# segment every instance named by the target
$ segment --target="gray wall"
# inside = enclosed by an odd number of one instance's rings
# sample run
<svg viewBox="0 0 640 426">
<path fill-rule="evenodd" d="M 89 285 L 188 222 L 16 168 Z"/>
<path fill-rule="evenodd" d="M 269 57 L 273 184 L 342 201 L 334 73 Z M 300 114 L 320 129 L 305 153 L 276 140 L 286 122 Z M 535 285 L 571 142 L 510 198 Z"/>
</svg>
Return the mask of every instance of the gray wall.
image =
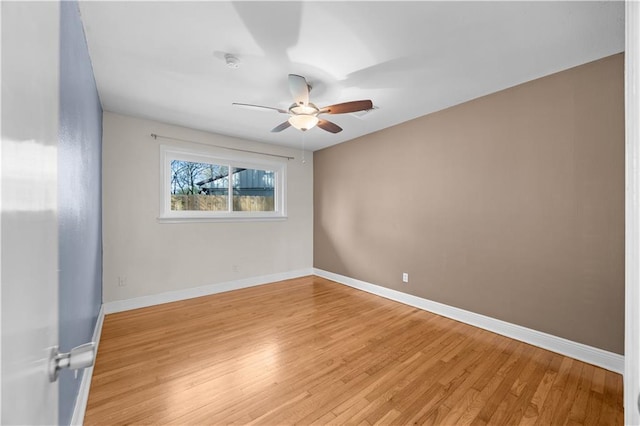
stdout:
<svg viewBox="0 0 640 426">
<path fill-rule="evenodd" d="M 65 351 L 91 340 L 102 300 L 101 175 L 102 109 L 98 96 L 77 3 L 73 1 L 62 1 L 61 5 L 60 64 L 60 116 L 58 157 L 59 249 L 59 308 L 60 324 L 59 343 L 61 350 Z M 75 379 L 72 372 L 63 369 L 60 376 L 59 395 L 59 423 L 63 425 L 70 423 L 82 373 Z"/>
<path fill-rule="evenodd" d="M 623 54 L 618 54 L 462 104 L 373 134 L 314 153 L 314 267 L 326 270 L 496 318 L 620 354 L 624 347 L 624 105 Z M 410 284 L 401 283 L 401 272 L 409 272 Z"/>
</svg>

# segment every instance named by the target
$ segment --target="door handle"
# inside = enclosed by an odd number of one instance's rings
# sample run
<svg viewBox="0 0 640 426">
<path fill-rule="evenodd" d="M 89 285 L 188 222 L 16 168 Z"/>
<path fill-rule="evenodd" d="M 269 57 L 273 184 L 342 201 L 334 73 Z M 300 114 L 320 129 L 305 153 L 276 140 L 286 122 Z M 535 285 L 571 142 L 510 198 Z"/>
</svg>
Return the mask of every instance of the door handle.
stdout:
<svg viewBox="0 0 640 426">
<path fill-rule="evenodd" d="M 60 370 L 64 368 L 68 368 L 72 370 L 76 370 L 86 368 L 92 366 L 95 360 L 95 350 L 96 346 L 95 342 L 90 342 L 71 349 L 71 351 L 67 353 L 60 353 L 57 346 L 52 349 L 49 361 L 49 378 L 50 382 L 54 382 L 57 380 Z"/>
</svg>

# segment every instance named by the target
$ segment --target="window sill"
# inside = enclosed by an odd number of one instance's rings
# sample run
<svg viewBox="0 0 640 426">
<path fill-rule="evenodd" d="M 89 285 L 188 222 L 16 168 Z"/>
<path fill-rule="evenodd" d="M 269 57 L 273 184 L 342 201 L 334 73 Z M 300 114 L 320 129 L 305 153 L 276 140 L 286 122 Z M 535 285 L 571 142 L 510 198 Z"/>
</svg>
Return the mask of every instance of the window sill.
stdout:
<svg viewBox="0 0 640 426">
<path fill-rule="evenodd" d="M 284 221 L 289 218 L 286 216 L 267 216 L 259 217 L 261 216 L 247 217 L 236 217 L 229 216 L 225 217 L 158 217 L 157 219 L 158 223 L 166 224 L 179 223 L 196 223 L 219 222 L 260 222 L 265 221 L 269 222 L 274 221 Z"/>
</svg>

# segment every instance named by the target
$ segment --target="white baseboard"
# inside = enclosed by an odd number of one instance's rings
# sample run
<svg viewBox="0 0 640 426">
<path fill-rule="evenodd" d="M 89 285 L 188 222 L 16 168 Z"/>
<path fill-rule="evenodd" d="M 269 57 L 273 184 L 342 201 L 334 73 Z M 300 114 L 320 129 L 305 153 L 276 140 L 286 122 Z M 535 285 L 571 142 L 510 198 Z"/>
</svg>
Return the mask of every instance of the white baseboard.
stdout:
<svg viewBox="0 0 640 426">
<path fill-rule="evenodd" d="M 315 268 L 314 274 L 321 277 L 392 300 L 459 321 L 474 326 L 499 334 L 595 365 L 620 374 L 624 374 L 624 356 L 524 327 L 433 301 L 341 275 Z"/>
<path fill-rule="evenodd" d="M 93 370 L 93 366 L 92 366 L 83 370 L 81 382 L 72 416 L 71 423 L 72 426 L 82 426 L 88 401 L 89 394 Z M 97 354 L 104 318 L 104 304 L 100 309 L 97 319 L 92 338 L 92 341 L 96 343 L 95 354 Z"/>
<path fill-rule="evenodd" d="M 103 304 L 104 313 L 108 314 L 146 307 L 204 296 L 245 288 L 266 284 L 289 279 L 298 278 L 304 276 L 313 275 L 313 268 L 303 269 L 268 275 L 255 277 L 191 288 L 129 299 L 109 302 Z"/>
</svg>

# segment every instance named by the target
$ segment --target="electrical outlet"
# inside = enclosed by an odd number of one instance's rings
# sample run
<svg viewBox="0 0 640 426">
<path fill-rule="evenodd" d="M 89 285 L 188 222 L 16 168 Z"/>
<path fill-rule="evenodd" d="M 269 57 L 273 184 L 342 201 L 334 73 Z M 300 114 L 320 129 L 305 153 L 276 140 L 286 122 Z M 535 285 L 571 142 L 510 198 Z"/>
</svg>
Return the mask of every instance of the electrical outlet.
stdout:
<svg viewBox="0 0 640 426">
<path fill-rule="evenodd" d="M 407 273 L 403 273 L 402 276 L 402 280 L 404 283 L 408 283 L 409 281 L 409 274 Z"/>
<path fill-rule="evenodd" d="M 119 276 L 118 279 L 118 285 L 119 287 L 123 287 L 126 286 L 127 282 L 127 281 L 126 277 L 122 276 Z"/>
</svg>

